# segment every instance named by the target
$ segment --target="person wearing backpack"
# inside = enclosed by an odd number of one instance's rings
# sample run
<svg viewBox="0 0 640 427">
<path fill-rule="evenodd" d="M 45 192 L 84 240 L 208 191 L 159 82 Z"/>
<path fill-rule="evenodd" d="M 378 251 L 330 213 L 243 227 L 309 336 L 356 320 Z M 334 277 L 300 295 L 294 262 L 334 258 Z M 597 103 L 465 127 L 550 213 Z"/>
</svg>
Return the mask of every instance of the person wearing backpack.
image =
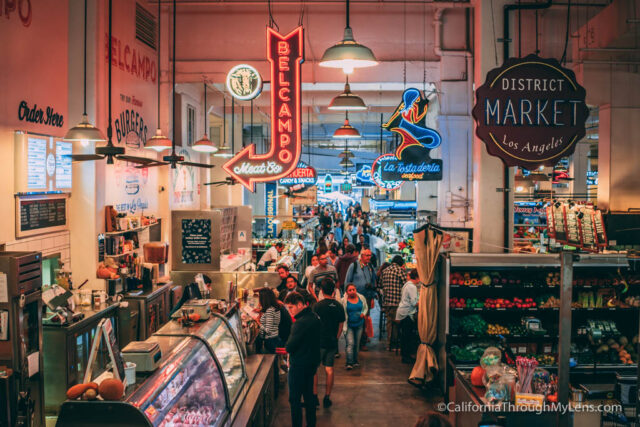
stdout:
<svg viewBox="0 0 640 427">
<path fill-rule="evenodd" d="M 376 289 L 376 276 L 375 271 L 371 263 L 371 258 L 372 254 L 370 249 L 365 248 L 361 251 L 360 256 L 358 261 L 354 262 L 350 265 L 345 278 L 345 283 L 351 283 L 355 285 L 357 292 L 365 297 L 368 307 L 372 307 L 372 304 L 377 294 Z M 363 351 L 367 351 L 366 345 L 367 339 L 366 334 L 363 334 L 360 342 L 360 349 Z M 370 320 L 365 319 L 365 323 Z"/>
</svg>

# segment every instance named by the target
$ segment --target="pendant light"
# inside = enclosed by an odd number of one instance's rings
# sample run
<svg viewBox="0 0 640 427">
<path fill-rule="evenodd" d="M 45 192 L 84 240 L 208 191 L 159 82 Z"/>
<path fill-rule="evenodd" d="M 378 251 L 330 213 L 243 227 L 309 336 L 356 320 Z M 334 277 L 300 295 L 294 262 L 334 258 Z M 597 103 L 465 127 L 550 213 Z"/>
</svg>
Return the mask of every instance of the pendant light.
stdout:
<svg viewBox="0 0 640 427">
<path fill-rule="evenodd" d="M 204 86 L 204 113 L 203 117 L 204 127 L 204 136 L 199 140 L 194 143 L 192 147 L 195 151 L 203 153 L 215 153 L 219 150 L 208 137 L 207 134 L 207 87 L 205 81 Z"/>
<path fill-rule="evenodd" d="M 231 148 L 227 145 L 226 125 L 226 99 L 223 93 L 223 142 L 218 151 L 214 156 L 215 157 L 229 158 L 233 156 L 231 153 Z"/>
<path fill-rule="evenodd" d="M 350 139 L 361 138 L 361 136 L 357 129 L 356 129 L 350 125 L 348 117 L 348 112 L 345 112 L 345 120 L 344 124 L 335 131 L 332 138 L 341 138 Z"/>
<path fill-rule="evenodd" d="M 352 158 L 356 156 L 347 148 L 344 149 L 339 155 L 340 158 Z"/>
<path fill-rule="evenodd" d="M 86 60 L 87 54 L 87 0 L 84 0 L 84 55 L 83 59 L 84 71 L 83 108 L 83 114 L 80 123 L 68 130 L 63 139 L 66 141 L 75 142 L 81 142 L 84 144 L 90 142 L 106 142 L 107 140 L 102 132 L 90 123 L 88 119 L 86 104 L 87 80 L 87 64 Z"/>
<path fill-rule="evenodd" d="M 339 163 L 339 165 L 345 168 L 348 168 L 354 166 L 354 164 L 350 159 L 346 158 L 343 158 Z"/>
<path fill-rule="evenodd" d="M 333 98 L 330 103 L 328 107 L 329 110 L 338 110 L 349 111 L 366 110 L 366 106 L 362 98 L 354 94 L 350 91 L 350 87 L 347 75 L 344 91 L 339 95 Z"/>
<path fill-rule="evenodd" d="M 158 0 L 158 12 L 157 16 L 158 22 L 158 34 L 157 57 L 157 67 L 158 71 L 157 76 L 157 127 L 155 135 L 147 141 L 145 143 L 145 148 L 159 152 L 172 149 L 172 141 L 167 137 L 162 134 L 162 130 L 160 128 L 160 43 L 161 39 L 160 35 L 161 11 L 161 2 Z"/>
<path fill-rule="evenodd" d="M 331 47 L 325 51 L 319 64 L 320 66 L 332 68 L 342 68 L 344 73 L 348 74 L 352 73 L 355 68 L 363 68 L 377 65 L 378 63 L 372 51 L 367 47 L 356 42 L 353 36 L 353 32 L 349 23 L 349 0 L 346 0 L 346 24 L 342 41 Z"/>
</svg>

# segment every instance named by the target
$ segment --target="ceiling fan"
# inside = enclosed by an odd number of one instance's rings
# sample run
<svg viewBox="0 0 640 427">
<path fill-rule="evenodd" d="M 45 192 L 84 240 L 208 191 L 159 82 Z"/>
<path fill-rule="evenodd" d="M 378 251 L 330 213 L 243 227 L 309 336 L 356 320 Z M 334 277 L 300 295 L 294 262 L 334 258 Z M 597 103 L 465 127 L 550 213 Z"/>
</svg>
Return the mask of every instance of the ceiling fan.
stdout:
<svg viewBox="0 0 640 427">
<path fill-rule="evenodd" d="M 176 154 L 176 127 L 174 122 L 172 133 L 172 152 L 167 156 L 163 156 L 163 161 L 153 160 L 145 164 L 135 167 L 138 168 L 144 168 L 168 165 L 174 170 L 178 165 L 189 166 L 210 169 L 215 166 L 209 164 L 185 161 L 184 156 Z M 176 0 L 173 0 L 173 58 L 176 58 Z M 175 118 L 176 110 L 175 99 L 176 63 L 175 59 L 172 63 L 172 80 L 173 104 L 173 117 Z"/>
<path fill-rule="evenodd" d="M 125 151 L 124 147 L 114 145 L 112 139 L 112 131 L 111 94 L 112 70 L 112 0 L 109 0 L 109 45 L 108 89 L 108 124 L 107 134 L 108 140 L 106 146 L 98 147 L 95 148 L 95 154 L 74 154 L 70 155 L 72 162 L 92 161 L 106 159 L 106 164 L 113 164 L 115 159 L 143 165 L 149 164 L 156 161 L 150 158 L 125 155 Z"/>
<path fill-rule="evenodd" d="M 238 181 L 231 177 L 226 177 L 226 179 L 222 181 L 217 181 L 205 183 L 202 185 L 211 186 L 216 186 L 216 187 L 224 185 L 234 185 L 238 183 Z"/>
</svg>

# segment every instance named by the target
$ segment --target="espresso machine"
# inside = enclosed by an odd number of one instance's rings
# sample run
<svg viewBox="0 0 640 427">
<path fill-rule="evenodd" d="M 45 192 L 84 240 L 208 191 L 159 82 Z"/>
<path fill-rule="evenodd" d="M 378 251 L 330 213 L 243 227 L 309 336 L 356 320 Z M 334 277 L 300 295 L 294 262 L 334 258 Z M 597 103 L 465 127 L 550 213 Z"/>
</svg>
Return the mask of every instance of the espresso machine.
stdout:
<svg viewBox="0 0 640 427">
<path fill-rule="evenodd" d="M 42 301 L 41 297 L 42 279 L 42 255 L 38 252 L 0 252 L 0 366 L 5 366 L 12 375 L 6 375 L 6 390 L 10 391 L 7 395 L 8 404 L 0 406 L 0 426 L 44 426 L 43 406 L 44 394 L 43 390 L 42 321 Z"/>
</svg>

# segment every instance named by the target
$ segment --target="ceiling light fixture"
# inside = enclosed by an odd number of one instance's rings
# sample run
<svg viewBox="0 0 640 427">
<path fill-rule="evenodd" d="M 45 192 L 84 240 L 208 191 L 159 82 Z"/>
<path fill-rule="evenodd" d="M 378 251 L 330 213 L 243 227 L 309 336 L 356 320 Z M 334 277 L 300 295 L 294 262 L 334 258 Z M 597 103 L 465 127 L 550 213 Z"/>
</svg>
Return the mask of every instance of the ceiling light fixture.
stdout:
<svg viewBox="0 0 640 427">
<path fill-rule="evenodd" d="M 87 69 L 87 64 L 86 60 L 87 54 L 87 0 L 85 0 L 84 5 L 84 55 L 83 60 L 84 64 L 84 81 L 83 104 L 83 114 L 80 123 L 68 130 L 63 139 L 66 141 L 75 142 L 82 142 L 84 146 L 89 142 L 106 142 L 107 140 L 101 130 L 97 128 L 90 123 L 88 118 L 86 105 Z"/>
<path fill-rule="evenodd" d="M 367 110 L 367 108 L 362 98 L 354 94 L 350 91 L 350 87 L 349 83 L 347 75 L 344 91 L 340 94 L 332 99 L 328 107 L 329 110 L 357 111 Z"/>
<path fill-rule="evenodd" d="M 355 68 L 363 68 L 377 65 L 378 63 L 372 51 L 367 47 L 356 42 L 353 36 L 353 32 L 350 26 L 349 19 L 349 0 L 346 0 L 346 24 L 342 41 L 329 48 L 325 51 L 319 64 L 320 66 L 332 68 L 342 68 L 344 73 L 348 74 L 352 73 Z"/>
<path fill-rule="evenodd" d="M 226 140 L 226 99 L 223 92 L 223 143 L 219 148 L 218 152 L 214 154 L 214 157 L 230 158 L 234 156 L 231 152 L 231 148 L 227 145 Z"/>
<path fill-rule="evenodd" d="M 207 91 L 206 80 L 204 83 L 204 112 L 203 116 L 204 128 L 204 134 L 202 138 L 194 143 L 192 147 L 195 151 L 202 153 L 217 153 L 218 149 L 211 140 L 207 137 Z"/>
<path fill-rule="evenodd" d="M 348 168 L 354 166 L 354 163 L 349 159 L 347 158 L 340 160 L 339 164 L 341 167 Z"/>
<path fill-rule="evenodd" d="M 332 138 L 343 138 L 348 139 L 361 138 L 359 131 L 350 125 L 348 117 L 348 112 L 345 112 L 345 120 L 344 124 L 335 131 Z"/>
<path fill-rule="evenodd" d="M 144 143 L 144 148 L 158 152 L 160 152 L 171 149 L 172 145 L 172 141 L 168 137 L 164 136 L 160 127 L 160 49 L 160 43 L 161 39 L 160 35 L 161 25 L 161 2 L 158 2 L 158 12 L 157 16 L 158 22 L 158 35 L 157 58 L 158 69 L 157 78 L 157 127 L 155 135 Z"/>
</svg>

